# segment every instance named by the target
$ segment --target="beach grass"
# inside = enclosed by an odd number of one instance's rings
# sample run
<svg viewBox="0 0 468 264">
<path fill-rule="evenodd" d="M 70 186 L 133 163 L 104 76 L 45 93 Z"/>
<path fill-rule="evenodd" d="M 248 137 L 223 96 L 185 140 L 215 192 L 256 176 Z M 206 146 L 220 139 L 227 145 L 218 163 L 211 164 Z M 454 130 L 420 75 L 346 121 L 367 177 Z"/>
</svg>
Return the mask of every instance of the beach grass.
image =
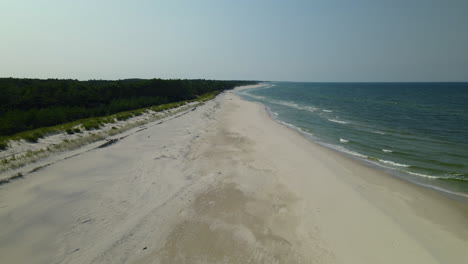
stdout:
<svg viewBox="0 0 468 264">
<path fill-rule="evenodd" d="M 181 106 L 191 103 L 197 102 L 201 104 L 216 97 L 220 92 L 216 91 L 211 93 L 203 94 L 195 99 L 160 105 L 137 109 L 118 113 L 106 116 L 87 118 L 74 121 L 54 126 L 40 128 L 28 131 L 21 132 L 13 135 L 0 137 L 0 150 L 5 150 L 10 147 L 9 141 L 17 141 L 24 140 L 30 143 L 37 143 L 41 138 L 62 133 L 70 135 L 79 134 L 85 131 L 91 132 L 86 135 L 81 135 L 73 139 L 66 139 L 59 143 L 37 150 L 29 150 L 22 154 L 8 156 L 0 160 L 0 172 L 21 167 L 32 162 L 39 160 L 47 156 L 51 153 L 74 149 L 106 138 L 144 124 L 164 117 L 166 115 L 158 116 L 145 120 L 133 122 L 119 127 L 113 126 L 109 131 L 100 131 L 96 130 L 107 124 L 113 124 L 119 121 L 124 121 L 137 116 L 140 116 L 149 111 L 158 112 L 162 112 L 171 109 L 180 108 L 180 112 L 186 109 Z"/>
<path fill-rule="evenodd" d="M 0 141 L 0 150 L 6 150 L 8 147 L 8 142 L 4 141 Z"/>
<path fill-rule="evenodd" d="M 83 119 L 48 127 L 44 127 L 22 132 L 9 136 L 0 136 L 0 150 L 4 150 L 8 148 L 10 140 L 25 140 L 29 142 L 36 143 L 41 138 L 46 136 L 65 132 L 68 134 L 80 133 L 81 131 L 80 127 L 82 127 L 86 130 L 94 130 L 106 124 L 113 123 L 117 121 L 125 121 L 135 116 L 139 116 L 150 110 L 157 112 L 163 111 L 179 107 L 190 102 L 202 102 L 213 99 L 219 92 L 217 91 L 201 95 L 195 99 L 171 103 L 137 109 L 118 113 L 106 116 L 94 117 Z"/>
</svg>

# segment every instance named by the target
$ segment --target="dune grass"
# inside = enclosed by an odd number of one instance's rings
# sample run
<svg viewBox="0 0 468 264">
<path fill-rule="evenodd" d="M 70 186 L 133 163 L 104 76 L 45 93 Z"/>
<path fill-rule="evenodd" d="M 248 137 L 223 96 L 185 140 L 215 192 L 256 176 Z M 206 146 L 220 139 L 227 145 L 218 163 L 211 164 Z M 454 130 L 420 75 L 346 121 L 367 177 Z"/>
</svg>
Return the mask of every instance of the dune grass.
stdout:
<svg viewBox="0 0 468 264">
<path fill-rule="evenodd" d="M 82 128 L 87 131 L 98 129 L 106 124 L 115 123 L 118 121 L 124 121 L 136 116 L 139 116 L 150 110 L 157 112 L 163 111 L 179 107 L 190 102 L 202 102 L 213 99 L 220 92 L 216 91 L 201 95 L 197 99 L 177 102 L 142 108 L 118 113 L 106 116 L 86 118 L 54 126 L 40 128 L 22 132 L 9 136 L 0 136 L 0 150 L 6 150 L 9 146 L 8 142 L 11 140 L 25 140 L 32 143 L 36 143 L 41 138 L 50 135 L 61 133 L 73 134 L 82 132 Z"/>
<path fill-rule="evenodd" d="M 131 122 L 120 127 L 112 126 L 110 130 L 93 132 L 92 131 L 101 127 L 107 124 L 112 124 L 118 121 L 127 120 L 136 116 L 140 116 L 149 111 L 160 112 L 171 109 L 178 108 L 180 109 L 174 113 L 170 113 L 170 115 L 202 104 L 206 101 L 213 99 L 220 92 L 214 92 L 202 95 L 195 99 L 143 108 L 127 111 L 106 116 L 82 119 L 71 122 L 49 127 L 40 128 L 28 131 L 21 132 L 11 136 L 5 137 L 0 137 L 0 150 L 8 149 L 10 140 L 24 140 L 31 143 L 37 143 L 39 139 L 47 136 L 61 133 L 65 133 L 71 135 L 78 134 L 79 136 L 70 140 L 66 139 L 62 142 L 39 150 L 30 150 L 21 154 L 8 156 L 0 160 L 0 172 L 21 167 L 29 163 L 34 162 L 48 156 L 52 153 L 67 150 L 71 150 L 106 138 L 110 136 L 116 135 L 132 128 L 163 118 L 168 115 L 153 115 L 152 117 L 142 121 Z M 181 106 L 194 102 L 199 102 L 195 105 L 188 106 L 185 108 Z M 83 135 L 85 130 L 91 133 Z"/>
<path fill-rule="evenodd" d="M 0 150 L 6 150 L 8 147 L 8 142 L 6 141 L 0 141 Z"/>
</svg>

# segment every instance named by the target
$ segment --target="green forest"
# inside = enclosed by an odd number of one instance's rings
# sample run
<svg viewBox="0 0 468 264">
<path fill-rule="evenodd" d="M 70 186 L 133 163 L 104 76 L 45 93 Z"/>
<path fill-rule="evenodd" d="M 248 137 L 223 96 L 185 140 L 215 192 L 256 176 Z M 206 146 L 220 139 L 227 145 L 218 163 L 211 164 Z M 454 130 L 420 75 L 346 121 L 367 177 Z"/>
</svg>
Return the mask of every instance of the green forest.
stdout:
<svg viewBox="0 0 468 264">
<path fill-rule="evenodd" d="M 84 118 L 103 116 L 129 110 L 181 101 L 194 99 L 203 94 L 230 89 L 240 85 L 246 85 L 256 83 L 252 81 L 185 80 L 174 80 L 152 79 L 148 80 L 136 79 L 118 80 L 114 81 L 98 80 L 80 81 L 76 80 L 0 78 L 0 136 L 7 136 L 20 132 L 64 123 Z"/>
</svg>

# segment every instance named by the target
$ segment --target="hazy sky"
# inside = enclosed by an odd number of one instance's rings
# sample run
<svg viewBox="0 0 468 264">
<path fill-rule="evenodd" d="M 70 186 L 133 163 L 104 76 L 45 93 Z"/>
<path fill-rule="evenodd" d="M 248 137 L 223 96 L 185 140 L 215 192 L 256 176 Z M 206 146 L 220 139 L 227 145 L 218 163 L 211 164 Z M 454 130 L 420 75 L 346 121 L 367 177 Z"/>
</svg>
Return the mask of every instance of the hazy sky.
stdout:
<svg viewBox="0 0 468 264">
<path fill-rule="evenodd" d="M 0 0 L 0 77 L 66 78 L 83 79 L 163 78 L 250 79 L 261 80 L 320 81 L 468 81 L 468 0 L 345 0 L 341 1 L 245 0 L 193 0 L 187 1 L 169 0 L 165 1 L 135 0 Z"/>
</svg>

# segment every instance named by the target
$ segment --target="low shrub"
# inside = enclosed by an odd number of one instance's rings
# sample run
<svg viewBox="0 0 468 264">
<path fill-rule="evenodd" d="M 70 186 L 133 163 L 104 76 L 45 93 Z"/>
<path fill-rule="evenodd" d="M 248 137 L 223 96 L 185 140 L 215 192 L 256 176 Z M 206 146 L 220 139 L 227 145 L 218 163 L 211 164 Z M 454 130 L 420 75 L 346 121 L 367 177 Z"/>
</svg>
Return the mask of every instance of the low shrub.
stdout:
<svg viewBox="0 0 468 264">
<path fill-rule="evenodd" d="M 7 142 L 0 141 L 0 150 L 6 150 L 9 146 Z"/>
<path fill-rule="evenodd" d="M 33 133 L 25 135 L 24 138 L 27 141 L 33 143 L 37 143 L 40 138 L 43 138 L 44 135 L 42 133 L 38 132 L 33 132 Z"/>
<path fill-rule="evenodd" d="M 100 123 L 101 122 L 105 124 L 110 123 L 112 124 L 116 122 L 114 117 L 104 117 L 100 119 Z"/>
<path fill-rule="evenodd" d="M 94 120 L 89 120 L 87 121 L 82 124 L 85 130 L 91 130 L 98 129 L 100 127 L 100 123 L 98 121 Z"/>
<path fill-rule="evenodd" d="M 143 113 L 147 110 L 145 109 L 139 109 L 141 110 L 136 110 L 132 112 L 134 116 L 138 116 L 143 115 Z"/>
<path fill-rule="evenodd" d="M 122 114 L 117 114 L 116 119 L 119 121 L 123 121 L 128 120 L 128 119 L 133 117 L 133 114 L 131 113 L 120 113 Z"/>
</svg>

